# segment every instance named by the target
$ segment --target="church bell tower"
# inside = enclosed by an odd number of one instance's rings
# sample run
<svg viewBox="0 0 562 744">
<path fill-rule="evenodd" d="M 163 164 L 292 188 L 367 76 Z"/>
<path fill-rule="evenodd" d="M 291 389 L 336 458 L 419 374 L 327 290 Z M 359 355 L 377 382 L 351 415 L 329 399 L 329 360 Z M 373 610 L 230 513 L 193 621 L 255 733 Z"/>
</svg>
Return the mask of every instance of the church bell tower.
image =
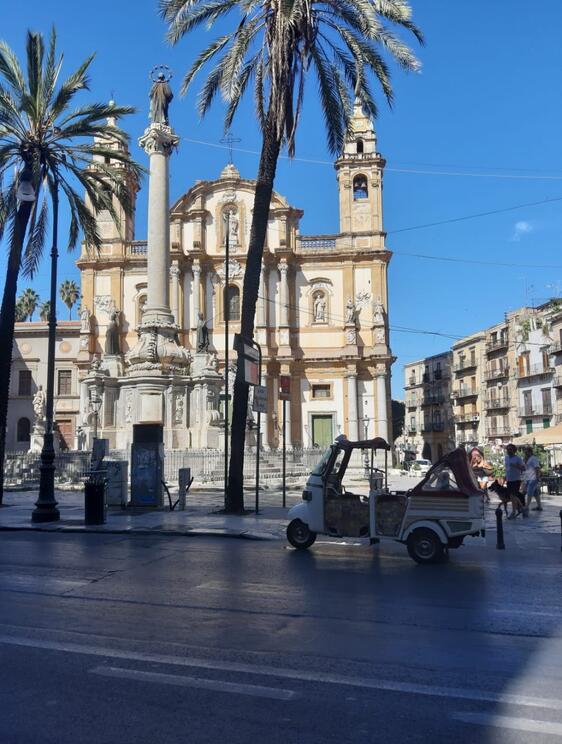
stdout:
<svg viewBox="0 0 562 744">
<path fill-rule="evenodd" d="M 382 177 L 385 161 L 377 151 L 376 135 L 372 121 L 364 112 L 360 101 L 356 98 L 352 119 L 353 134 L 347 138 L 342 154 L 335 163 L 339 187 L 340 233 L 344 235 L 355 233 L 369 233 L 382 236 Z M 383 248 L 383 242 L 378 246 L 376 238 L 374 247 Z"/>
</svg>

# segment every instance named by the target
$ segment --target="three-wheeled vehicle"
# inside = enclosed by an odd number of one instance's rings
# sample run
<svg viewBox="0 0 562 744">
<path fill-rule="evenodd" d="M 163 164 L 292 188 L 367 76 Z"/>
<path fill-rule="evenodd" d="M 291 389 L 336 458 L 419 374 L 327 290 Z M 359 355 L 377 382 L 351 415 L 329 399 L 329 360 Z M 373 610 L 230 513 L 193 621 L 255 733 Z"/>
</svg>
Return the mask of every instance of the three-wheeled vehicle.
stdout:
<svg viewBox="0 0 562 744">
<path fill-rule="evenodd" d="M 470 468 L 466 451 L 460 447 L 447 454 L 431 467 L 423 479 L 408 491 L 389 491 L 387 477 L 389 444 L 382 438 L 353 442 L 341 435 L 328 449 L 309 477 L 302 496 L 303 501 L 290 509 L 287 538 L 295 548 L 306 549 L 313 544 L 318 534 L 340 537 L 370 538 L 372 544 L 386 539 L 406 544 L 409 555 L 419 563 L 436 563 L 448 557 L 448 550 L 460 547 L 466 536 L 485 536 L 484 496 Z M 366 485 L 364 493 L 347 491 L 342 482 L 347 471 L 351 476 L 363 473 Z M 375 466 L 377 450 L 384 450 L 384 471 Z"/>
</svg>

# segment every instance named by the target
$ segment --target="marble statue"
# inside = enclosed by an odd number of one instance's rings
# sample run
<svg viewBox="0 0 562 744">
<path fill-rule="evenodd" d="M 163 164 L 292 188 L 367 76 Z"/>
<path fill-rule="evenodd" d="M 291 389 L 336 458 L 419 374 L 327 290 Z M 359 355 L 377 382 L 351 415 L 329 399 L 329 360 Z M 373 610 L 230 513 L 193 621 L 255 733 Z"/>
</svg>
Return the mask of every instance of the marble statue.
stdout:
<svg viewBox="0 0 562 744">
<path fill-rule="evenodd" d="M 82 307 L 81 312 L 80 310 L 81 333 L 91 333 L 90 317 L 90 313 L 87 307 Z"/>
<path fill-rule="evenodd" d="M 322 295 L 318 295 L 314 302 L 314 322 L 326 322 L 326 302 Z"/>
<path fill-rule="evenodd" d="M 113 310 L 110 317 L 110 323 L 106 331 L 105 346 L 105 353 L 108 355 L 120 355 L 119 315 L 119 311 Z"/>
<path fill-rule="evenodd" d="M 46 395 L 44 391 L 40 385 L 34 396 L 32 403 L 36 421 L 36 423 L 44 420 L 45 416 L 46 400 Z"/>
<path fill-rule="evenodd" d="M 375 325 L 379 325 L 384 323 L 384 309 L 380 297 L 377 297 L 374 301 L 372 306 L 373 324 Z"/>
<path fill-rule="evenodd" d="M 346 324 L 352 324 L 356 322 L 356 306 L 351 297 L 349 297 L 346 304 Z"/>
<path fill-rule="evenodd" d="M 197 352 L 208 351 L 209 345 L 209 332 L 206 320 L 205 320 L 202 312 L 199 312 L 198 319 L 196 335 L 196 348 Z"/>
<path fill-rule="evenodd" d="M 168 114 L 169 104 L 173 98 L 173 94 L 164 73 L 160 73 L 152 86 L 150 93 L 150 122 L 169 125 Z"/>
</svg>

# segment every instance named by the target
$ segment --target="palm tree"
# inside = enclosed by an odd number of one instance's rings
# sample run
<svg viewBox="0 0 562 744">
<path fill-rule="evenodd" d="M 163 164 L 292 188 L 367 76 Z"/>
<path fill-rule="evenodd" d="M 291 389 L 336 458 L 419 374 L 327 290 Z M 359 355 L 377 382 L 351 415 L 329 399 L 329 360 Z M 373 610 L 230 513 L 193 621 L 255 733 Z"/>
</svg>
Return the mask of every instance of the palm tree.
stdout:
<svg viewBox="0 0 562 744">
<path fill-rule="evenodd" d="M 262 145 L 256 183 L 252 221 L 243 288 L 241 334 L 252 339 L 264 242 L 277 163 L 281 148 L 285 145 L 290 156 L 294 155 L 296 131 L 303 105 L 306 78 L 313 72 L 316 77 L 330 152 L 340 154 L 347 133 L 351 133 L 352 100 L 357 97 L 367 114 L 374 118 L 377 112 L 372 90 L 372 79 L 378 81 L 388 102 L 392 103 L 392 90 L 385 52 L 406 70 L 418 70 L 419 64 L 411 50 L 392 30 L 392 25 L 410 32 L 419 42 L 423 42 L 421 33 L 412 22 L 412 12 L 407 0 L 160 0 L 161 15 L 168 24 L 168 38 L 172 45 L 203 24 L 210 28 L 218 21 L 225 28 L 225 17 L 232 11 L 236 17 L 232 31 L 223 33 L 199 53 L 183 79 L 182 94 L 188 90 L 198 72 L 208 63 L 214 63 L 200 91 L 198 109 L 203 117 L 219 92 L 226 104 L 225 130 L 229 130 L 240 101 L 249 84 L 253 82 L 255 106 L 262 133 Z M 242 377 L 243 365 L 239 364 L 234 390 L 229 477 L 226 511 L 243 511 L 243 466 L 248 388 Z"/>
<path fill-rule="evenodd" d="M 48 322 L 50 315 L 50 302 L 51 301 L 47 300 L 42 302 L 39 308 L 39 313 L 41 321 Z"/>
<path fill-rule="evenodd" d="M 69 310 L 69 319 L 71 319 L 71 314 L 72 308 L 79 298 L 80 294 L 78 285 L 74 281 L 66 280 L 60 284 L 60 297 Z"/>
<path fill-rule="evenodd" d="M 46 236 L 50 200 L 53 207 L 53 237 L 56 236 L 56 207 L 59 189 L 67 200 L 70 212 L 68 248 L 75 248 L 81 229 L 88 249 L 98 249 L 101 243 L 92 211 L 107 210 L 117 224 L 120 220 L 112 196 L 126 214 L 132 212 L 129 194 L 130 179 L 139 177 L 140 169 L 129 157 L 126 147 L 111 147 L 108 140 L 125 145 L 128 137 L 114 123 L 119 117 L 132 113 L 133 108 L 98 103 L 76 105 L 77 95 L 89 88 L 88 71 L 93 60 L 91 55 L 65 81 L 59 82 L 63 59 L 56 50 L 56 33 L 52 29 L 47 50 L 42 35 L 31 31 L 27 34 L 25 74 L 15 54 L 5 42 L 0 42 L 0 240 L 7 231 L 9 250 L 5 284 L 0 315 L 0 337 L 6 349 L 12 349 L 17 285 L 20 269 L 25 275 L 34 276 L 40 261 Z M 11 356 L 8 352 L 0 357 L 0 504 L 3 496 L 3 469 Z M 56 325 L 54 302 L 52 305 L 50 336 L 54 337 Z M 53 241 L 52 265 L 56 266 L 56 241 Z M 85 191 L 89 206 L 82 196 Z"/>
<path fill-rule="evenodd" d="M 20 296 L 15 303 L 15 322 L 22 322 L 26 320 L 27 314 L 22 301 Z"/>
<path fill-rule="evenodd" d="M 24 310 L 26 318 L 31 321 L 33 318 L 33 313 L 35 312 L 37 305 L 39 301 L 39 296 L 32 288 L 26 288 L 22 294 L 20 299 Z"/>
</svg>

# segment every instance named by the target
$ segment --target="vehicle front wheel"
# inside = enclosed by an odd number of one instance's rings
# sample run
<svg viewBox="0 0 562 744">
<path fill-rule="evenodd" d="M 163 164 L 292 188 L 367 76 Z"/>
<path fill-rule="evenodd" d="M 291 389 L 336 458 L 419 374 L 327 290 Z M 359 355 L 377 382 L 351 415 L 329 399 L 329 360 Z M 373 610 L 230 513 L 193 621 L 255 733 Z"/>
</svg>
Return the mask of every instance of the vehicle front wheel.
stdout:
<svg viewBox="0 0 562 744">
<path fill-rule="evenodd" d="M 294 519 L 288 524 L 286 532 L 289 543 L 294 547 L 301 550 L 309 548 L 316 541 L 316 533 L 310 530 L 308 526 L 299 519 Z"/>
<path fill-rule="evenodd" d="M 413 560 L 421 564 L 427 564 L 440 562 L 444 560 L 446 555 L 445 547 L 441 542 L 438 536 L 433 530 L 425 528 L 418 528 L 411 533 L 407 540 L 407 549 L 410 556 Z"/>
</svg>

